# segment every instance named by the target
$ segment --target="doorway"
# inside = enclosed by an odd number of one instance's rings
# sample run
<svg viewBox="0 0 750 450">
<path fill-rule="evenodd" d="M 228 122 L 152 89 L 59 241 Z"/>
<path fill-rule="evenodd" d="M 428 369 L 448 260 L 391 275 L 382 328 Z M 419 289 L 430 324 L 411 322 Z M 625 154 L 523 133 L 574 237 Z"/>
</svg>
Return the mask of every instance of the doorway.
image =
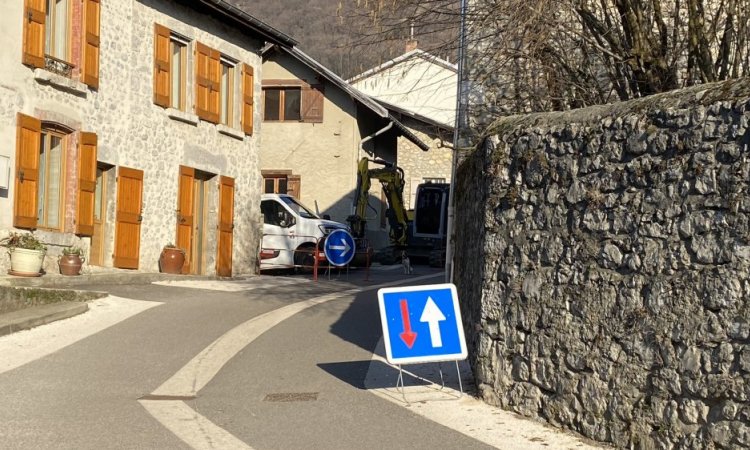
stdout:
<svg viewBox="0 0 750 450">
<path fill-rule="evenodd" d="M 91 238 L 91 245 L 89 257 L 89 264 L 99 266 L 104 266 L 104 260 L 107 223 L 107 196 L 108 194 L 107 185 L 110 178 L 110 172 L 113 166 L 98 162 L 96 172 L 96 180 L 94 196 L 94 219 L 93 232 Z"/>
</svg>

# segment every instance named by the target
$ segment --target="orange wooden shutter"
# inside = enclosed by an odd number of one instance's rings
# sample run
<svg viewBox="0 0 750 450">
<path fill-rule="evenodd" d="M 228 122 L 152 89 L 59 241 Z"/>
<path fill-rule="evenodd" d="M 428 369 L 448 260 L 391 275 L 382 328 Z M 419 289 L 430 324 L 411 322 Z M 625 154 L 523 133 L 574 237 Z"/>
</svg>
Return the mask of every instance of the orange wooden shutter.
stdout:
<svg viewBox="0 0 750 450">
<path fill-rule="evenodd" d="M 82 81 L 90 87 L 97 89 L 99 85 L 100 34 L 100 0 L 84 0 L 83 11 L 83 31 L 82 54 Z"/>
<path fill-rule="evenodd" d="M 308 88 L 303 88 L 301 95 L 302 95 L 301 116 L 303 122 L 318 123 L 323 123 L 323 106 L 324 102 L 323 89 L 323 85 L 313 85 Z"/>
<path fill-rule="evenodd" d="M 195 103 L 196 113 L 201 119 L 215 123 L 219 122 L 219 91 L 221 70 L 218 53 L 214 50 L 198 42 L 196 45 L 196 101 Z"/>
<path fill-rule="evenodd" d="M 176 246 L 185 251 L 185 261 L 182 269 L 182 273 L 190 273 L 191 270 L 193 230 L 194 189 L 195 169 L 188 167 L 180 166 L 178 189 L 178 206 L 177 217 Z"/>
<path fill-rule="evenodd" d="M 154 103 L 158 105 L 166 108 L 170 106 L 170 96 L 171 92 L 170 85 L 171 81 L 170 70 L 170 30 L 163 26 L 155 23 L 154 40 Z"/>
<path fill-rule="evenodd" d="M 300 201 L 301 175 L 289 175 L 287 178 L 287 193 L 293 196 Z"/>
<path fill-rule="evenodd" d="M 42 68 L 45 64 L 45 33 L 46 11 L 46 0 L 24 0 L 23 37 L 23 48 L 22 63 L 30 66 Z"/>
<path fill-rule="evenodd" d="M 221 100 L 220 96 L 221 76 L 221 65 L 220 54 L 218 51 L 211 49 L 210 53 L 209 70 L 210 87 L 209 102 L 210 120 L 214 123 L 218 123 L 220 119 L 220 108 Z"/>
<path fill-rule="evenodd" d="M 17 118 L 17 137 L 15 194 L 14 213 L 14 226 L 20 228 L 37 228 L 37 193 L 39 176 L 38 172 L 41 137 L 41 121 L 35 118 L 18 113 Z"/>
<path fill-rule="evenodd" d="M 248 135 L 253 135 L 253 129 L 254 97 L 254 72 L 252 67 L 246 64 L 243 65 L 242 92 L 243 97 L 242 104 L 242 128 L 244 133 Z"/>
<path fill-rule="evenodd" d="M 220 176 L 219 205 L 218 241 L 217 270 L 217 276 L 228 277 L 232 276 L 232 257 L 233 245 L 234 213 L 234 179 L 229 177 Z"/>
<path fill-rule="evenodd" d="M 97 167 L 97 137 L 96 133 L 80 132 L 80 138 L 78 168 L 78 190 L 77 203 L 76 234 L 80 235 L 91 236 L 94 231 L 94 213 Z"/>
<path fill-rule="evenodd" d="M 114 266 L 120 268 L 137 269 L 139 265 L 140 245 L 140 227 L 142 220 L 142 197 L 143 171 L 124 167 L 120 167 L 118 171 L 117 196 L 117 206 L 115 230 L 115 243 Z"/>
</svg>

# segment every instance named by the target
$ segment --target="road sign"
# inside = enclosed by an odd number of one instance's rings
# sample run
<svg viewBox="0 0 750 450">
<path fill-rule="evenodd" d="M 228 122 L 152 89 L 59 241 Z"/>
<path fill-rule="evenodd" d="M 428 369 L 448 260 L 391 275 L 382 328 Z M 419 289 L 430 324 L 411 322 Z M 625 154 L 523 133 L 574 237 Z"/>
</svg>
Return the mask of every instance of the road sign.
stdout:
<svg viewBox="0 0 750 450">
<path fill-rule="evenodd" d="M 379 305 L 387 359 L 389 363 L 394 364 L 462 360 L 467 357 L 467 352 L 463 328 L 455 285 L 451 284 L 427 285 L 379 289 L 378 293 Z"/>
<path fill-rule="evenodd" d="M 327 237 L 324 246 L 324 252 L 327 259 L 333 266 L 345 266 L 351 261 L 354 256 L 356 249 L 355 243 L 353 238 L 349 232 L 343 229 L 338 229 L 331 232 Z"/>
</svg>

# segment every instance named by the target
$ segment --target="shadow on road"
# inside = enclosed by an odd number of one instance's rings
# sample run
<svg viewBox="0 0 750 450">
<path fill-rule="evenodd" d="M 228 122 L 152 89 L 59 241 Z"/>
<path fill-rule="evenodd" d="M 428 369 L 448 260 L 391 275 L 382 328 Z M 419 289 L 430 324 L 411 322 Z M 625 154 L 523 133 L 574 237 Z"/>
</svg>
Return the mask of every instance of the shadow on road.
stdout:
<svg viewBox="0 0 750 450">
<path fill-rule="evenodd" d="M 345 382 L 358 389 L 364 390 L 373 389 L 386 389 L 395 387 L 399 373 L 397 369 L 381 361 L 375 360 L 368 360 L 364 361 L 357 361 L 326 363 L 317 364 L 319 367 L 333 376 Z M 409 386 L 430 385 L 429 381 L 409 377 Z M 377 375 L 367 379 L 368 371 Z"/>
</svg>

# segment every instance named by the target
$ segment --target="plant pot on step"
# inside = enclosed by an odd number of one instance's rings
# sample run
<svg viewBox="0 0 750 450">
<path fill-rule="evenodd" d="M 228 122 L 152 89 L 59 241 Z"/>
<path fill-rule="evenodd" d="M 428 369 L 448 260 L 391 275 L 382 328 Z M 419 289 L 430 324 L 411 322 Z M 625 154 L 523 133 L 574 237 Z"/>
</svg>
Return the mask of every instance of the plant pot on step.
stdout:
<svg viewBox="0 0 750 450">
<path fill-rule="evenodd" d="M 168 245 L 163 248 L 159 260 L 160 271 L 164 273 L 177 274 L 181 274 L 185 259 L 185 251 L 175 246 Z"/>
<path fill-rule="evenodd" d="M 42 250 L 35 250 L 20 248 L 15 248 L 9 251 L 11 263 L 11 274 L 25 276 L 40 276 L 44 258 L 46 252 Z"/>
<path fill-rule="evenodd" d="M 67 255 L 62 255 L 58 262 L 59 268 L 62 275 L 70 276 L 74 276 L 79 275 L 84 261 L 83 258 L 78 255 L 72 254 Z"/>
</svg>

